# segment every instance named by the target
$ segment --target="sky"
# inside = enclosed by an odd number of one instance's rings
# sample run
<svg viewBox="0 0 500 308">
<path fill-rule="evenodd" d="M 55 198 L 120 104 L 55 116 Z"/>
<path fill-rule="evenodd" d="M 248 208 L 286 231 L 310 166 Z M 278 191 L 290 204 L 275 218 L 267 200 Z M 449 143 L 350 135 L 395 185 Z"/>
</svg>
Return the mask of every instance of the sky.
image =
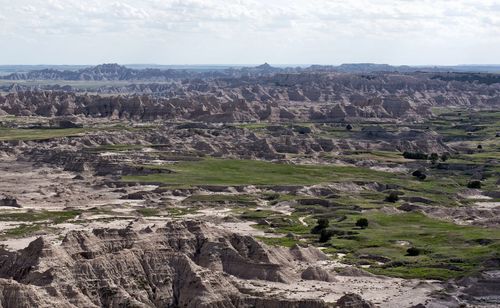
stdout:
<svg viewBox="0 0 500 308">
<path fill-rule="evenodd" d="M 500 0 L 119 0 L 0 0 L 0 64 L 88 64 L 111 63 L 130 64 L 134 63 L 161 64 L 260 64 L 266 62 L 273 64 L 333 64 L 363 62 L 418 65 L 500 64 Z"/>
</svg>

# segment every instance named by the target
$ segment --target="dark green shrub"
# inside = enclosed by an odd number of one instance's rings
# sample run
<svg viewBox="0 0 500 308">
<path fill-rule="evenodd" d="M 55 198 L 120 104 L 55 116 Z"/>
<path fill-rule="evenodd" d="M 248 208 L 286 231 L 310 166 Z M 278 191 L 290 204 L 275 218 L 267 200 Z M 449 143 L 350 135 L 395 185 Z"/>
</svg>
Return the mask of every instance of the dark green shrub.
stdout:
<svg viewBox="0 0 500 308">
<path fill-rule="evenodd" d="M 428 159 L 428 155 L 424 153 L 414 152 L 410 152 L 406 151 L 403 153 L 403 157 L 407 159 L 421 159 L 423 160 Z"/>
<path fill-rule="evenodd" d="M 416 256 L 420 255 L 421 252 L 420 249 L 419 249 L 415 247 L 411 247 L 407 249 L 407 256 Z"/>
<path fill-rule="evenodd" d="M 300 134 L 308 134 L 312 132 L 311 128 L 306 126 L 300 126 L 294 125 L 292 129 L 296 132 Z"/>
<path fill-rule="evenodd" d="M 312 234 L 319 234 L 325 229 L 329 226 L 329 220 L 325 218 L 320 218 L 319 220 L 318 218 L 317 224 L 311 231 Z"/>
<path fill-rule="evenodd" d="M 422 172 L 419 170 L 417 170 L 413 172 L 412 175 L 416 177 L 420 180 L 425 180 L 427 176 Z"/>
<path fill-rule="evenodd" d="M 320 234 L 319 242 L 324 243 L 329 241 L 334 234 L 335 232 L 332 230 L 327 229 L 323 229 Z"/>
<path fill-rule="evenodd" d="M 367 219 L 365 218 L 361 218 L 357 220 L 355 225 L 360 228 L 365 229 L 367 226 L 368 228 L 369 223 Z"/>
<path fill-rule="evenodd" d="M 419 170 L 417 170 L 413 172 L 412 175 L 416 177 L 420 177 L 423 173 Z"/>
<path fill-rule="evenodd" d="M 346 130 L 351 131 L 353 127 L 351 126 L 353 125 L 347 124 L 346 129 Z"/>
<path fill-rule="evenodd" d="M 385 201 L 394 203 L 398 201 L 399 199 L 399 197 L 397 193 L 395 192 L 391 192 L 385 199 Z"/>
<path fill-rule="evenodd" d="M 474 181 L 470 181 L 467 185 L 468 188 L 475 189 L 480 189 L 481 187 L 481 182 L 477 180 L 472 180 Z"/>
<path fill-rule="evenodd" d="M 422 172 L 419 170 L 417 170 L 413 172 L 412 175 L 416 177 L 420 180 L 425 180 L 427 176 Z"/>
</svg>

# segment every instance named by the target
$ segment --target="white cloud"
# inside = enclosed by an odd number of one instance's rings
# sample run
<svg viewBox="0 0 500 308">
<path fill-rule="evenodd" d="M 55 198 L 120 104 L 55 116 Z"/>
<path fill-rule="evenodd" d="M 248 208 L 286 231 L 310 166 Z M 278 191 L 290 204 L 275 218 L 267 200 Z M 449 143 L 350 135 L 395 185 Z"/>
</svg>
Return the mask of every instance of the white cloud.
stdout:
<svg viewBox="0 0 500 308">
<path fill-rule="evenodd" d="M 257 62 L 268 53 L 274 62 L 314 62 L 331 63 L 373 60 L 390 62 L 407 61 L 411 63 L 449 61 L 493 62 L 500 48 L 500 0 L 285 0 L 161 0 L 15 0 L 0 0 L 0 4 L 4 11 L 0 16 L 0 38 L 21 46 L 32 47 L 39 41 L 38 48 L 50 41 L 55 52 L 70 43 L 80 45 L 81 53 L 60 55 L 68 61 L 91 62 L 100 59 L 99 52 L 113 51 L 116 61 L 137 60 L 141 62 L 164 62 L 159 55 L 161 50 L 169 54 L 169 59 L 176 62 L 183 61 L 193 63 L 211 60 L 223 63 L 225 59 L 240 62 Z M 9 57 L 20 56 L 8 48 L 0 51 L 1 60 L 9 62 Z M 140 55 L 149 44 L 156 44 L 158 49 L 151 60 L 148 54 Z M 89 47 L 83 43 L 88 40 L 109 46 L 95 50 L 84 50 Z M 200 45 L 214 54 L 203 53 L 198 55 L 185 50 Z M 26 58 L 24 62 L 49 61 L 34 53 Z M 471 58 L 471 52 L 460 53 L 460 45 L 465 49 L 477 50 L 476 58 Z M 453 55 L 445 55 L 443 51 L 436 48 L 444 48 Z M 434 49 L 435 56 L 429 54 L 430 47 Z M 485 50 L 478 49 L 491 46 Z M 353 54 L 359 58 L 352 59 Z"/>
</svg>

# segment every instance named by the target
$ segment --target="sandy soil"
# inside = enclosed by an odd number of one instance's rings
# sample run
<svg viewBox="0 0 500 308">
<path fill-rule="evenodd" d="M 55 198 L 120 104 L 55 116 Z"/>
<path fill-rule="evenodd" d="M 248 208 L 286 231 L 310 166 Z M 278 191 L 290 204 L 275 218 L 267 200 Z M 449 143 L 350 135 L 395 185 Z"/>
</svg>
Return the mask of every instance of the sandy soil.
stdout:
<svg viewBox="0 0 500 308">
<path fill-rule="evenodd" d="M 342 276 L 336 275 L 334 282 L 311 281 L 303 280 L 295 281 L 290 284 L 283 283 L 251 280 L 249 281 L 241 281 L 242 285 L 255 290 L 255 292 L 266 294 L 283 296 L 289 298 L 320 298 L 328 302 L 334 302 L 347 293 L 356 293 L 382 307 L 392 308 L 409 307 L 416 304 L 428 302 L 430 293 L 442 288 L 441 284 L 435 281 L 408 280 L 378 276 Z"/>
<path fill-rule="evenodd" d="M 479 208 L 486 209 L 490 209 L 500 207 L 500 202 L 476 202 L 475 205 Z"/>
</svg>

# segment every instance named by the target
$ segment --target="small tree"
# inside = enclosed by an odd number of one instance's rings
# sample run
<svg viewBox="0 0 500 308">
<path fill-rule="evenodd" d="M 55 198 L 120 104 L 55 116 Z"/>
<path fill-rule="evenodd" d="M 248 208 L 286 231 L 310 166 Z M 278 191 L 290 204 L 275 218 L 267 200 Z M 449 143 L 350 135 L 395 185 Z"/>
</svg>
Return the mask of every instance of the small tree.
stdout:
<svg viewBox="0 0 500 308">
<path fill-rule="evenodd" d="M 361 218 L 357 220 L 355 225 L 360 228 L 364 229 L 368 227 L 369 223 L 367 219 L 365 218 Z"/>
<path fill-rule="evenodd" d="M 346 130 L 351 131 L 353 127 L 351 126 L 353 125 L 347 124 L 346 129 Z"/>
<path fill-rule="evenodd" d="M 481 144 L 479 144 L 478 146 L 477 144 L 477 149 L 482 149 L 483 148 Z"/>
<path fill-rule="evenodd" d="M 321 233 L 322 230 L 326 229 L 329 225 L 329 220 L 325 218 L 320 218 L 319 220 L 318 218 L 317 224 L 311 231 L 312 234 L 317 234 Z"/>
<path fill-rule="evenodd" d="M 415 247 L 411 247 L 407 249 L 407 256 L 416 256 L 420 255 L 421 252 L 420 249 L 419 249 Z"/>
<path fill-rule="evenodd" d="M 394 203 L 398 201 L 399 199 L 399 197 L 397 193 L 396 192 L 392 192 L 384 199 L 388 202 L 390 202 Z"/>
<path fill-rule="evenodd" d="M 441 160 L 444 162 L 449 159 L 449 155 L 450 157 L 449 153 L 443 153 L 441 156 Z"/>
<path fill-rule="evenodd" d="M 329 241 L 334 234 L 335 233 L 331 230 L 327 229 L 323 229 L 320 234 L 319 242 L 324 243 Z"/>
</svg>

